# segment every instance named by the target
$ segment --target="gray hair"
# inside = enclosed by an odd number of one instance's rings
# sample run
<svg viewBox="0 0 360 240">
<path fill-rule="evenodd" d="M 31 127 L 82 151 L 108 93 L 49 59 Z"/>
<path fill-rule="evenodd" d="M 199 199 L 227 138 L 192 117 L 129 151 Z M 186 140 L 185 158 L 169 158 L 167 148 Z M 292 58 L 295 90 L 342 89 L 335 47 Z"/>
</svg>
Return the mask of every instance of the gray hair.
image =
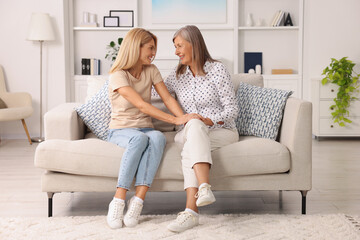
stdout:
<svg viewBox="0 0 360 240">
<path fill-rule="evenodd" d="M 203 75 L 207 74 L 205 73 L 203 68 L 206 61 L 214 62 L 217 61 L 213 59 L 210 55 L 208 51 L 204 40 L 202 35 L 200 31 L 196 26 L 192 25 L 188 25 L 184 27 L 183 27 L 176 31 L 173 37 L 173 43 L 177 36 L 180 36 L 190 43 L 192 46 L 192 59 L 195 63 L 195 66 L 198 72 L 194 74 L 199 75 Z M 186 69 L 186 65 L 182 65 L 180 61 L 179 63 L 176 70 L 176 76 L 177 78 L 182 74 L 184 73 Z"/>
</svg>

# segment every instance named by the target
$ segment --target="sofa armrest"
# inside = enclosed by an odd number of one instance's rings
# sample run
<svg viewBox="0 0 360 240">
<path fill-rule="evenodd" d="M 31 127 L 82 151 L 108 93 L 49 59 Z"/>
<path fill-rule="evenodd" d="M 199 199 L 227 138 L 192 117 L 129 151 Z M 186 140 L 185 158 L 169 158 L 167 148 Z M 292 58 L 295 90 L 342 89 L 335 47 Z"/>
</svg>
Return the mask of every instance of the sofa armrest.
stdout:
<svg viewBox="0 0 360 240">
<path fill-rule="evenodd" d="M 80 103 L 65 103 L 58 106 L 47 112 L 44 116 L 44 124 L 45 140 L 53 139 L 76 140 L 83 139 L 85 134 L 85 125 L 80 118 L 74 108 L 82 104 Z"/>
<path fill-rule="evenodd" d="M 283 120 L 281 128 L 279 141 L 289 149 L 291 158 L 291 165 L 290 174 L 293 175 L 295 181 L 300 181 L 304 189 L 298 189 L 301 190 L 311 190 L 312 168 L 312 102 L 307 101 L 296 98 L 289 98 L 287 101 L 284 112 Z"/>
</svg>

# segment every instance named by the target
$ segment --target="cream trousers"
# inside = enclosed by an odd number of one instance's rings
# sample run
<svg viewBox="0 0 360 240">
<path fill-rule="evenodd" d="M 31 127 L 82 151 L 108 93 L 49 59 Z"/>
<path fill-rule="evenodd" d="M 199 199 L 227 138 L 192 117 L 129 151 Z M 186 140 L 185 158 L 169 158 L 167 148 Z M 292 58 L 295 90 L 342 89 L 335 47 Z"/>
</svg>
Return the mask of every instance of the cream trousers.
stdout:
<svg viewBox="0 0 360 240">
<path fill-rule="evenodd" d="M 235 130 L 222 128 L 213 129 L 209 129 L 202 121 L 195 119 L 191 119 L 185 126 L 182 130 L 177 133 L 174 140 L 178 143 L 182 144 L 183 148 L 181 153 L 182 159 L 182 167 L 184 178 L 184 189 L 191 187 L 198 188 L 198 183 L 193 167 L 197 163 L 207 163 L 212 164 L 211 151 L 238 141 L 239 139 L 238 133 L 236 129 Z"/>
</svg>

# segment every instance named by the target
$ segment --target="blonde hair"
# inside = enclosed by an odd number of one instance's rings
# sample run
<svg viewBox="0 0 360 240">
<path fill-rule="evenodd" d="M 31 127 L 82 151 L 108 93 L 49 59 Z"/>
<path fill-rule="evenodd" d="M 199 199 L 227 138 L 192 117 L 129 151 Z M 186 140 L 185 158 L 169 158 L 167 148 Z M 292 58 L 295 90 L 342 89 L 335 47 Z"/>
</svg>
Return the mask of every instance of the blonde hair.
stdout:
<svg viewBox="0 0 360 240">
<path fill-rule="evenodd" d="M 173 37 L 173 43 L 177 36 L 180 36 L 187 41 L 192 45 L 192 59 L 195 63 L 195 66 L 197 71 L 196 75 L 206 75 L 206 71 L 205 73 L 203 67 L 204 66 L 206 61 L 215 62 L 217 62 L 210 55 L 208 51 L 204 40 L 202 35 L 200 31 L 196 26 L 192 25 L 188 25 L 184 27 L 183 27 L 176 31 Z M 177 78 L 182 74 L 185 72 L 187 66 L 182 64 L 181 64 L 180 60 L 176 70 L 176 76 Z"/>
<path fill-rule="evenodd" d="M 155 44 L 155 51 L 157 48 L 157 37 L 149 31 L 141 28 L 134 28 L 127 33 L 122 42 L 115 61 L 111 68 L 109 72 L 110 74 L 115 72 L 119 70 L 127 70 L 131 68 L 138 62 L 140 55 L 140 48 L 145 44 L 153 40 Z"/>
</svg>

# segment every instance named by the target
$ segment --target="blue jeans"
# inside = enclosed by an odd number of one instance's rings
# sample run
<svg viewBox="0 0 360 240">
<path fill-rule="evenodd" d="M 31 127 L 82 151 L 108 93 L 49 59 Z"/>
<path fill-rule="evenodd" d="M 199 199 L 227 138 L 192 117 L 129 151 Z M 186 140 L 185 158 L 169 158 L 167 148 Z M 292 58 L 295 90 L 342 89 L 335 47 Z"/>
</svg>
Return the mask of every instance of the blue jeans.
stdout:
<svg viewBox="0 0 360 240">
<path fill-rule="evenodd" d="M 141 185 L 150 187 L 157 171 L 162 157 L 166 142 L 165 136 L 159 131 L 155 130 L 152 128 L 125 128 L 121 129 L 109 129 L 108 141 L 126 149 L 122 157 L 119 173 L 117 187 L 123 188 L 129 190 L 134 177 L 136 176 L 135 186 Z"/>
</svg>

